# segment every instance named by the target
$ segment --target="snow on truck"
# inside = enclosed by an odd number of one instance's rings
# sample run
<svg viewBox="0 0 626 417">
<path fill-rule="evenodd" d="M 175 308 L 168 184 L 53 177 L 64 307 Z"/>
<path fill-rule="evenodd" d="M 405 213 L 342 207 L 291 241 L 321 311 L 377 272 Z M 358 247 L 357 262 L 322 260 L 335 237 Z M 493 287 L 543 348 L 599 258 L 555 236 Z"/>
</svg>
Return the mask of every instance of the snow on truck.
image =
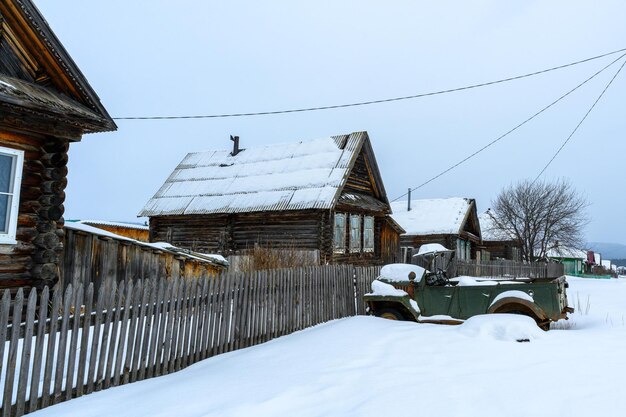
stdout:
<svg viewBox="0 0 626 417">
<path fill-rule="evenodd" d="M 549 330 L 550 322 L 567 319 L 567 315 L 575 310 L 568 306 L 566 291 L 568 285 L 564 276 L 559 278 L 542 278 L 502 281 L 469 277 L 447 278 L 445 273 L 441 268 L 431 272 L 416 265 L 406 264 L 391 264 L 383 267 L 379 276 L 372 284 L 372 292 L 365 295 L 364 300 L 367 304 L 369 314 L 389 319 L 414 321 L 421 323 L 458 324 L 475 315 L 491 313 L 508 313 L 525 315 L 533 318 L 542 330 Z M 425 253 L 435 259 L 438 253 Z M 444 248 L 440 253 L 444 251 L 451 252 Z"/>
</svg>

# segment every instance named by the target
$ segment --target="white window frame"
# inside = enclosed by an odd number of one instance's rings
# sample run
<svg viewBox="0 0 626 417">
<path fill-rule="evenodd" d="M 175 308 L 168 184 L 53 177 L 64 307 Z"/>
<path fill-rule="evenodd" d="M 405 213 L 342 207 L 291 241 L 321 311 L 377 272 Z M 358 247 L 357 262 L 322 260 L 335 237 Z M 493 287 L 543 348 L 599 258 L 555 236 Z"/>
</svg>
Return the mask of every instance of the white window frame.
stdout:
<svg viewBox="0 0 626 417">
<path fill-rule="evenodd" d="M 349 231 L 350 241 L 349 245 L 351 253 L 360 253 L 362 248 L 362 222 L 361 215 L 355 214 L 350 214 L 349 219 L 350 217 L 349 224 Z M 358 232 L 353 235 L 353 219 L 357 220 L 356 224 L 358 224 Z M 354 236 L 358 234 L 358 237 Z"/>
<path fill-rule="evenodd" d="M 375 248 L 375 218 L 372 216 L 364 216 L 363 225 L 363 252 L 374 252 Z M 366 237 L 368 230 L 371 230 L 371 246 L 368 247 L 366 244 Z M 371 228 L 368 228 L 367 225 L 368 221 L 371 221 Z"/>
<path fill-rule="evenodd" d="M 336 213 L 334 217 L 333 230 L 333 251 L 336 253 L 345 253 L 346 249 L 346 238 L 347 216 L 344 214 Z M 343 232 L 341 235 L 341 239 L 339 242 L 336 240 L 337 222 L 338 217 L 343 219 Z"/>
<path fill-rule="evenodd" d="M 9 200 L 7 210 L 7 233 L 0 233 L 0 244 L 16 244 L 16 234 L 20 195 L 24 158 L 24 151 L 4 147 L 0 147 L 0 154 L 9 156 L 13 158 L 13 163 L 11 171 L 11 176 L 9 189 L 9 193 L 0 192 L 3 195 L 9 195 Z"/>
</svg>

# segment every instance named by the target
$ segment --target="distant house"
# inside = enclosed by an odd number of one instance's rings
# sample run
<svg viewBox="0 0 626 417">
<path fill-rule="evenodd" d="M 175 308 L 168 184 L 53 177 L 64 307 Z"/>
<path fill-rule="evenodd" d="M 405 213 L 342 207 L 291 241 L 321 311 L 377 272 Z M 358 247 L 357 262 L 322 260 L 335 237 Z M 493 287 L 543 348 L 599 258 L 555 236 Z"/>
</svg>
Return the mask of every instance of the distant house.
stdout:
<svg viewBox="0 0 626 417">
<path fill-rule="evenodd" d="M 508 235 L 496 226 L 492 210 L 489 209 L 479 215 L 479 219 L 482 239 L 482 247 L 481 254 L 483 260 L 500 259 L 513 260 L 517 261 L 521 260 L 521 245 L 518 239 L 513 236 Z"/>
<path fill-rule="evenodd" d="M 63 250 L 64 203 L 67 174 L 68 147 L 70 143 L 80 141 L 83 134 L 116 130 L 116 126 L 96 94 L 31 0 L 0 0 L 0 288 L 41 287 L 54 284 L 59 278 L 59 258 Z"/>
<path fill-rule="evenodd" d="M 391 204 L 394 219 L 406 232 L 400 239 L 400 244 L 405 262 L 410 262 L 411 255 L 416 252 L 422 244 L 431 243 L 443 244 L 446 248 L 455 250 L 455 258 L 465 260 L 480 258 L 481 231 L 474 199 L 466 198 L 446 198 L 444 199 L 428 199 L 410 200 L 410 207 L 408 202 L 395 202 Z"/>
<path fill-rule="evenodd" d="M 143 242 L 149 242 L 149 227 L 146 225 L 124 222 L 117 222 L 101 220 L 80 220 L 79 223 L 88 225 L 94 227 L 122 236 Z"/>
<path fill-rule="evenodd" d="M 224 150 L 189 153 L 182 161 L 154 196 L 147 203 L 139 215 L 149 217 L 150 241 L 166 241 L 178 246 L 204 252 L 219 253 L 224 255 L 243 254 L 258 246 L 280 249 L 291 249 L 312 254 L 318 263 L 384 263 L 397 261 L 399 254 L 399 234 L 403 231 L 390 216 L 391 210 L 367 132 L 355 133 L 305 141 L 240 149 L 237 137 L 232 151 Z"/>
<path fill-rule="evenodd" d="M 564 273 L 571 275 L 581 275 L 585 273 L 585 265 L 588 256 L 587 252 L 582 250 L 560 246 L 547 251 L 547 258 L 561 262 L 564 266 Z"/>
</svg>

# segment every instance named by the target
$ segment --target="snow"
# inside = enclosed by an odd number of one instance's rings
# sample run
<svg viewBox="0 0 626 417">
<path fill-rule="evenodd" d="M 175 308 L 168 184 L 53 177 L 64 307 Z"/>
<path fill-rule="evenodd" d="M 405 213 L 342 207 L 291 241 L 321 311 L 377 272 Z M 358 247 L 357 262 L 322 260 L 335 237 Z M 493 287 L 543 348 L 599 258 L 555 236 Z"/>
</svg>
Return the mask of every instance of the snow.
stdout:
<svg viewBox="0 0 626 417">
<path fill-rule="evenodd" d="M 496 296 L 491 303 L 489 307 L 493 306 L 495 304 L 500 300 L 507 297 L 516 298 L 531 302 L 534 302 L 534 298 L 527 293 L 519 290 L 511 290 L 500 293 Z"/>
<path fill-rule="evenodd" d="M 493 279 L 478 279 L 474 277 L 464 276 L 460 276 L 448 280 L 451 282 L 457 282 L 459 286 L 492 286 L 500 284 L 524 284 L 524 281 L 500 281 Z M 528 278 L 520 278 L 524 280 Z"/>
<path fill-rule="evenodd" d="M 480 315 L 471 317 L 464 322 L 460 329 L 463 334 L 472 337 L 483 337 L 491 339 L 504 341 L 531 340 L 539 339 L 547 336 L 545 332 L 540 329 L 532 318 L 523 315 L 507 314 L 497 314 L 493 315 Z"/>
<path fill-rule="evenodd" d="M 554 248 L 547 251 L 547 257 L 552 258 L 571 258 L 576 259 L 587 260 L 587 252 L 579 249 L 559 246 L 561 247 Z"/>
<path fill-rule="evenodd" d="M 407 201 L 399 201 L 391 203 L 393 219 L 405 230 L 407 235 L 453 234 L 458 234 L 462 226 L 463 222 L 471 207 L 472 200 L 467 198 L 449 198 L 445 199 L 433 199 L 411 200 L 411 211 L 407 210 Z"/>
<path fill-rule="evenodd" d="M 81 220 L 76 223 L 82 224 L 93 225 L 111 226 L 127 228 L 141 230 L 149 230 L 149 227 L 146 225 L 134 223 L 122 222 L 111 221 L 103 220 Z"/>
<path fill-rule="evenodd" d="M 334 321 L 286 336 L 261 345 L 210 358 L 174 374 L 97 392 L 35 413 L 33 417 L 134 417 L 138 416 L 217 417 L 273 417 L 292 416 L 315 417 L 355 416 L 366 417 L 419 414 L 424 416 L 539 417 L 615 417 L 623 415 L 623 377 L 626 372 L 626 279 L 596 280 L 568 277 L 570 305 L 577 309 L 569 321 L 558 322 L 550 332 L 539 331 L 523 316 L 498 315 L 476 316 L 457 326 L 399 322 L 371 317 L 356 317 Z M 528 339 L 530 343 L 517 343 L 517 339 Z"/>
<path fill-rule="evenodd" d="M 374 280 L 371 285 L 372 293 L 366 294 L 368 295 L 389 296 L 393 296 L 401 297 L 409 295 L 405 291 L 397 289 L 391 285 L 378 280 Z"/>
<path fill-rule="evenodd" d="M 382 267 L 381 269 L 379 278 L 382 278 L 387 281 L 396 282 L 408 282 L 409 280 L 408 275 L 412 272 L 416 274 L 415 283 L 420 282 L 422 278 L 426 271 L 425 269 L 416 265 L 399 263 L 394 264 L 388 264 Z"/>
<path fill-rule="evenodd" d="M 429 253 L 438 252 L 453 252 L 442 245 L 437 243 L 429 243 L 431 244 L 427 244 L 421 245 L 417 254 L 412 256 L 417 256 Z"/>
<path fill-rule="evenodd" d="M 184 214 L 227 213 L 258 211 L 313 209 L 328 209 L 333 206 L 339 190 L 346 182 L 348 173 L 366 136 L 359 132 L 351 134 L 346 141 L 333 136 L 312 140 L 246 148 L 233 157 L 230 150 L 195 152 L 187 155 L 143 209 L 140 216 Z"/>
<path fill-rule="evenodd" d="M 13 89 L 14 89 L 16 88 L 12 85 L 8 83 L 1 80 L 0 81 L 0 85 Z"/>
</svg>

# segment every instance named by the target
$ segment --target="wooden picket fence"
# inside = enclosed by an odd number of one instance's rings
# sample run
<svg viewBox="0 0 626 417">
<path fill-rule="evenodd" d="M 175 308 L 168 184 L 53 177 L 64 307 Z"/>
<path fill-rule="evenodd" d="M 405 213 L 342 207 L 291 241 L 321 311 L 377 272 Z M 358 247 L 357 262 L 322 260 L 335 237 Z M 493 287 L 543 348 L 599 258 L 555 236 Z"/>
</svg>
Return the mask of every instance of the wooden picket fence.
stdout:
<svg viewBox="0 0 626 417">
<path fill-rule="evenodd" d="M 308 268 L 206 276 L 195 279 L 124 281 L 118 285 L 114 282 L 94 298 L 94 288 L 92 283 L 85 288 L 80 284 L 58 290 L 45 288 L 39 293 L 33 288 L 28 296 L 20 289 L 13 300 L 6 290 L 0 304 L 0 393 L 2 400 L 1 417 L 20 416 L 65 401 L 100 390 L 175 372 L 208 357 L 261 343 L 326 321 L 366 313 L 362 297 L 379 271 L 380 267 L 323 266 Z"/>
<path fill-rule="evenodd" d="M 504 278 L 555 278 L 564 275 L 564 268 L 562 263 L 552 262 L 522 262 L 506 260 L 481 261 L 473 260 L 463 260 L 453 259 L 448 269 L 448 276 L 452 277 L 461 276 L 483 277 Z"/>
</svg>

